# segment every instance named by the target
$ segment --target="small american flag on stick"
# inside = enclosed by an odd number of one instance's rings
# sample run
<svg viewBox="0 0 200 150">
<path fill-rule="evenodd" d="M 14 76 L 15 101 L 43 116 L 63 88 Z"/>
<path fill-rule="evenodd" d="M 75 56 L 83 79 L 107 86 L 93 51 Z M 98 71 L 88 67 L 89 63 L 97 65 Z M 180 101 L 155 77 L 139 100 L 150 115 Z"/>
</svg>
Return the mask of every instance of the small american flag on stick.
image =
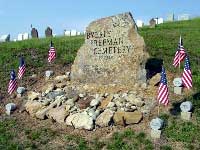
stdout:
<svg viewBox="0 0 200 150">
<path fill-rule="evenodd" d="M 173 63 L 173 64 L 176 68 L 179 64 L 180 66 L 180 62 L 183 61 L 186 56 L 185 48 L 184 50 L 182 39 L 180 35 L 180 38 L 177 51 L 176 51 Z"/>
<path fill-rule="evenodd" d="M 8 89 L 8 93 L 11 94 L 16 90 L 17 86 L 17 82 L 15 72 L 16 71 L 12 70 L 10 76 L 11 74 L 11 78 L 9 82 Z"/>
<path fill-rule="evenodd" d="M 18 73 L 18 78 L 21 79 L 25 72 L 26 66 L 25 68 L 25 63 L 23 57 L 20 58 L 20 63 Z"/>
<path fill-rule="evenodd" d="M 186 56 L 185 61 L 184 67 L 184 71 L 182 75 L 182 82 L 185 87 L 189 89 L 192 88 L 192 75 L 191 71 L 190 64 L 188 56 Z"/>
<path fill-rule="evenodd" d="M 169 93 L 167 85 L 167 80 L 165 71 L 164 67 L 162 67 L 161 78 L 159 86 L 157 100 L 160 101 L 158 102 L 163 104 L 166 105 L 169 103 Z"/>
<path fill-rule="evenodd" d="M 48 56 L 48 62 L 51 63 L 56 57 L 56 52 L 54 47 L 52 41 L 51 42 Z"/>
</svg>

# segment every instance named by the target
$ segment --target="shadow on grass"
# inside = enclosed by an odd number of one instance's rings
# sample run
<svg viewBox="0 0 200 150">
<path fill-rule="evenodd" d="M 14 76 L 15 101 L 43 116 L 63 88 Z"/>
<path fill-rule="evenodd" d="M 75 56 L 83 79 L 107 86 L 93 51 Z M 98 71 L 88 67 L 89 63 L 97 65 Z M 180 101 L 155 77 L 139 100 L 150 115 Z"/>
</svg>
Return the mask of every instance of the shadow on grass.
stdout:
<svg viewBox="0 0 200 150">
<path fill-rule="evenodd" d="M 200 107 L 200 92 L 198 92 L 196 93 L 190 97 L 184 98 L 182 101 L 171 104 L 173 105 L 173 108 L 170 109 L 170 114 L 174 115 L 175 116 L 180 115 L 181 110 L 180 107 L 181 103 L 187 101 L 191 101 L 193 105 L 193 107 L 191 111 L 193 112 L 195 111 L 195 107 L 196 109 Z"/>
</svg>

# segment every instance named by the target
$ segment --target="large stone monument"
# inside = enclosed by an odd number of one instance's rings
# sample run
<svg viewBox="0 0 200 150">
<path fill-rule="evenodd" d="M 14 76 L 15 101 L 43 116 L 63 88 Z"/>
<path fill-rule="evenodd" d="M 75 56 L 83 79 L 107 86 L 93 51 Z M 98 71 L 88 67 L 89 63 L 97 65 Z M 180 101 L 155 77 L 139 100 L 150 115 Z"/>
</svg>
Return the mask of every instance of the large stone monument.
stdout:
<svg viewBox="0 0 200 150">
<path fill-rule="evenodd" d="M 133 85 L 136 83 L 142 83 L 146 82 L 146 77 L 145 64 L 149 54 L 145 50 L 145 44 L 143 39 L 138 33 L 136 24 L 131 14 L 132 13 L 124 13 L 118 15 L 104 18 L 91 22 L 86 29 L 85 40 L 85 44 L 79 49 L 73 65 L 71 71 L 71 77 L 72 81 L 78 81 L 84 83 L 95 83 L 104 85 L 106 84 L 129 85 Z"/>
</svg>

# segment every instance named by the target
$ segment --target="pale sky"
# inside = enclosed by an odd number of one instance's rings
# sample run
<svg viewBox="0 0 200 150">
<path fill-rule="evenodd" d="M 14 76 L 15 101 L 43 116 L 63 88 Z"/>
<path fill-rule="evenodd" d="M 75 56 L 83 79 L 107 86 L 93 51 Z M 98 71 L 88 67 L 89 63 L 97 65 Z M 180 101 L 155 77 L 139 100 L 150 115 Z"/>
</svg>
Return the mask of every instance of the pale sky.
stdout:
<svg viewBox="0 0 200 150">
<path fill-rule="evenodd" d="M 194 16 L 200 16 L 200 0 L 150 0 L 152 1 L 146 0 L 92 0 L 32 0 L 0 0 L 0 35 L 11 33 L 11 39 L 17 38 L 17 34 L 26 32 L 30 33 L 31 28 L 30 27 L 31 24 L 38 29 L 40 36 L 44 36 L 44 31 L 48 25 L 53 29 L 53 33 L 58 35 L 62 35 L 64 30 L 76 29 L 78 31 L 84 31 L 86 26 L 92 21 L 96 19 L 117 14 L 125 12 L 131 12 L 135 20 L 139 19 L 144 21 L 146 24 L 152 17 L 161 17 L 166 19 L 167 15 L 174 12 L 176 19 L 179 14 L 189 14 L 193 17 Z"/>
</svg>

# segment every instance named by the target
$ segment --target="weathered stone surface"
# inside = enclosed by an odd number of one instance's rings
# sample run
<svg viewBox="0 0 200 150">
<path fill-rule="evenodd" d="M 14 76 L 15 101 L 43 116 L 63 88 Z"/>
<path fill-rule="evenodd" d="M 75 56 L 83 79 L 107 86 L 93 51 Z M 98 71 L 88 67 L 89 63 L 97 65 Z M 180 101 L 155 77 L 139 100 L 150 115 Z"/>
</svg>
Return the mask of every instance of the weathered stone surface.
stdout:
<svg viewBox="0 0 200 150">
<path fill-rule="evenodd" d="M 13 111 L 17 108 L 16 105 L 17 104 L 12 103 L 8 103 L 8 105 L 7 103 L 5 107 L 6 109 L 6 114 L 10 115 L 12 111 Z"/>
<path fill-rule="evenodd" d="M 109 126 L 112 122 L 112 120 L 114 112 L 108 109 L 107 109 L 97 117 L 96 121 L 96 125 L 101 126 L 99 127 L 104 127 Z"/>
<path fill-rule="evenodd" d="M 59 75 L 61 76 L 56 76 L 54 80 L 58 82 L 68 81 L 69 80 L 69 76 L 65 75 Z"/>
<path fill-rule="evenodd" d="M 45 76 L 48 78 L 51 77 L 54 73 L 52 70 L 48 70 L 45 72 Z"/>
<path fill-rule="evenodd" d="M 154 118 L 156 119 L 152 119 L 150 123 L 150 125 L 151 129 L 156 130 L 158 130 L 162 128 L 164 123 L 164 121 L 163 120 L 159 118 Z"/>
<path fill-rule="evenodd" d="M 47 27 L 45 31 L 45 36 L 48 37 L 52 37 L 52 29 L 49 27 Z"/>
<path fill-rule="evenodd" d="M 92 117 L 91 117 L 88 115 L 84 113 L 78 113 L 71 115 L 66 118 L 66 124 L 74 127 L 75 128 L 83 129 L 92 130 L 94 127 L 94 123 Z"/>
<path fill-rule="evenodd" d="M 175 85 L 174 89 L 174 93 L 178 95 L 182 95 L 182 91 L 183 87 L 176 87 Z"/>
<path fill-rule="evenodd" d="M 19 94 L 23 94 L 24 93 L 26 89 L 23 87 L 18 87 L 17 90 L 18 95 Z"/>
<path fill-rule="evenodd" d="M 43 91 L 46 95 L 47 94 L 52 91 L 53 91 L 53 90 L 55 87 L 56 86 L 52 83 L 48 84 L 47 84 L 42 87 L 42 93 Z"/>
<path fill-rule="evenodd" d="M 60 102 L 61 104 L 62 99 L 56 99 L 55 101 L 48 106 L 42 109 L 38 110 L 35 114 L 36 118 L 44 120 L 42 119 L 46 119 L 48 111 L 52 109 L 56 106 L 58 106 L 56 107 L 60 106 Z"/>
<path fill-rule="evenodd" d="M 38 93 L 31 91 L 29 92 L 28 93 L 28 100 L 34 100 L 39 98 L 40 94 L 41 93 Z"/>
<path fill-rule="evenodd" d="M 32 38 L 38 38 L 38 32 L 36 28 L 32 28 L 31 33 Z"/>
<path fill-rule="evenodd" d="M 65 118 L 69 115 L 69 111 L 66 110 L 65 106 L 61 106 L 59 107 L 50 109 L 47 113 L 48 118 L 50 118 L 54 120 L 59 123 L 64 123 L 65 122 Z"/>
<path fill-rule="evenodd" d="M 137 32 L 136 25 L 130 13 L 125 13 L 101 19 L 100 19 L 91 23 L 86 29 L 85 44 L 79 49 L 78 53 L 71 70 L 71 80 L 101 84 L 112 84 L 114 83 L 120 85 L 133 85 L 137 82 L 146 82 L 146 72 L 144 68 L 145 63 L 148 56 L 147 52 L 145 50 L 145 44 L 143 39 Z"/>
<path fill-rule="evenodd" d="M 192 112 L 181 112 L 181 119 L 188 121 L 191 120 L 192 114 Z"/>
<path fill-rule="evenodd" d="M 113 97 L 113 95 L 109 95 L 109 96 L 102 100 L 100 105 L 99 108 L 101 109 L 105 109 L 110 102 L 112 101 Z"/>
<path fill-rule="evenodd" d="M 90 96 L 84 99 L 80 99 L 77 103 L 80 109 L 85 109 L 90 106 L 90 102 L 95 98 L 92 96 Z"/>
<path fill-rule="evenodd" d="M 155 75 L 150 79 L 149 80 L 149 85 L 154 86 L 159 83 L 157 82 L 160 82 L 160 78 L 161 78 L 159 73 L 158 73 Z"/>
<path fill-rule="evenodd" d="M 28 113 L 33 117 L 34 117 L 36 112 L 43 107 L 42 103 L 41 103 L 37 101 L 27 101 L 26 105 L 25 103 L 25 108 Z"/>
<path fill-rule="evenodd" d="M 133 94 L 129 94 L 126 98 L 125 96 L 125 99 L 134 105 L 138 106 L 139 107 L 143 106 L 144 105 L 144 101 L 141 99 L 143 98 L 137 97 Z"/>
<path fill-rule="evenodd" d="M 130 112 L 119 111 L 115 112 L 115 113 L 113 118 L 116 125 L 124 125 L 124 123 L 127 124 L 132 124 L 139 123 L 141 121 L 142 117 L 142 113 L 138 111 Z"/>
<path fill-rule="evenodd" d="M 183 112 L 187 112 L 191 111 L 192 107 L 192 102 L 188 101 L 184 102 L 182 102 L 180 106 L 181 111 Z"/>
<path fill-rule="evenodd" d="M 155 130 L 151 129 L 151 137 L 155 139 L 160 139 L 161 135 L 162 131 L 161 133 L 161 130 Z"/>
</svg>

